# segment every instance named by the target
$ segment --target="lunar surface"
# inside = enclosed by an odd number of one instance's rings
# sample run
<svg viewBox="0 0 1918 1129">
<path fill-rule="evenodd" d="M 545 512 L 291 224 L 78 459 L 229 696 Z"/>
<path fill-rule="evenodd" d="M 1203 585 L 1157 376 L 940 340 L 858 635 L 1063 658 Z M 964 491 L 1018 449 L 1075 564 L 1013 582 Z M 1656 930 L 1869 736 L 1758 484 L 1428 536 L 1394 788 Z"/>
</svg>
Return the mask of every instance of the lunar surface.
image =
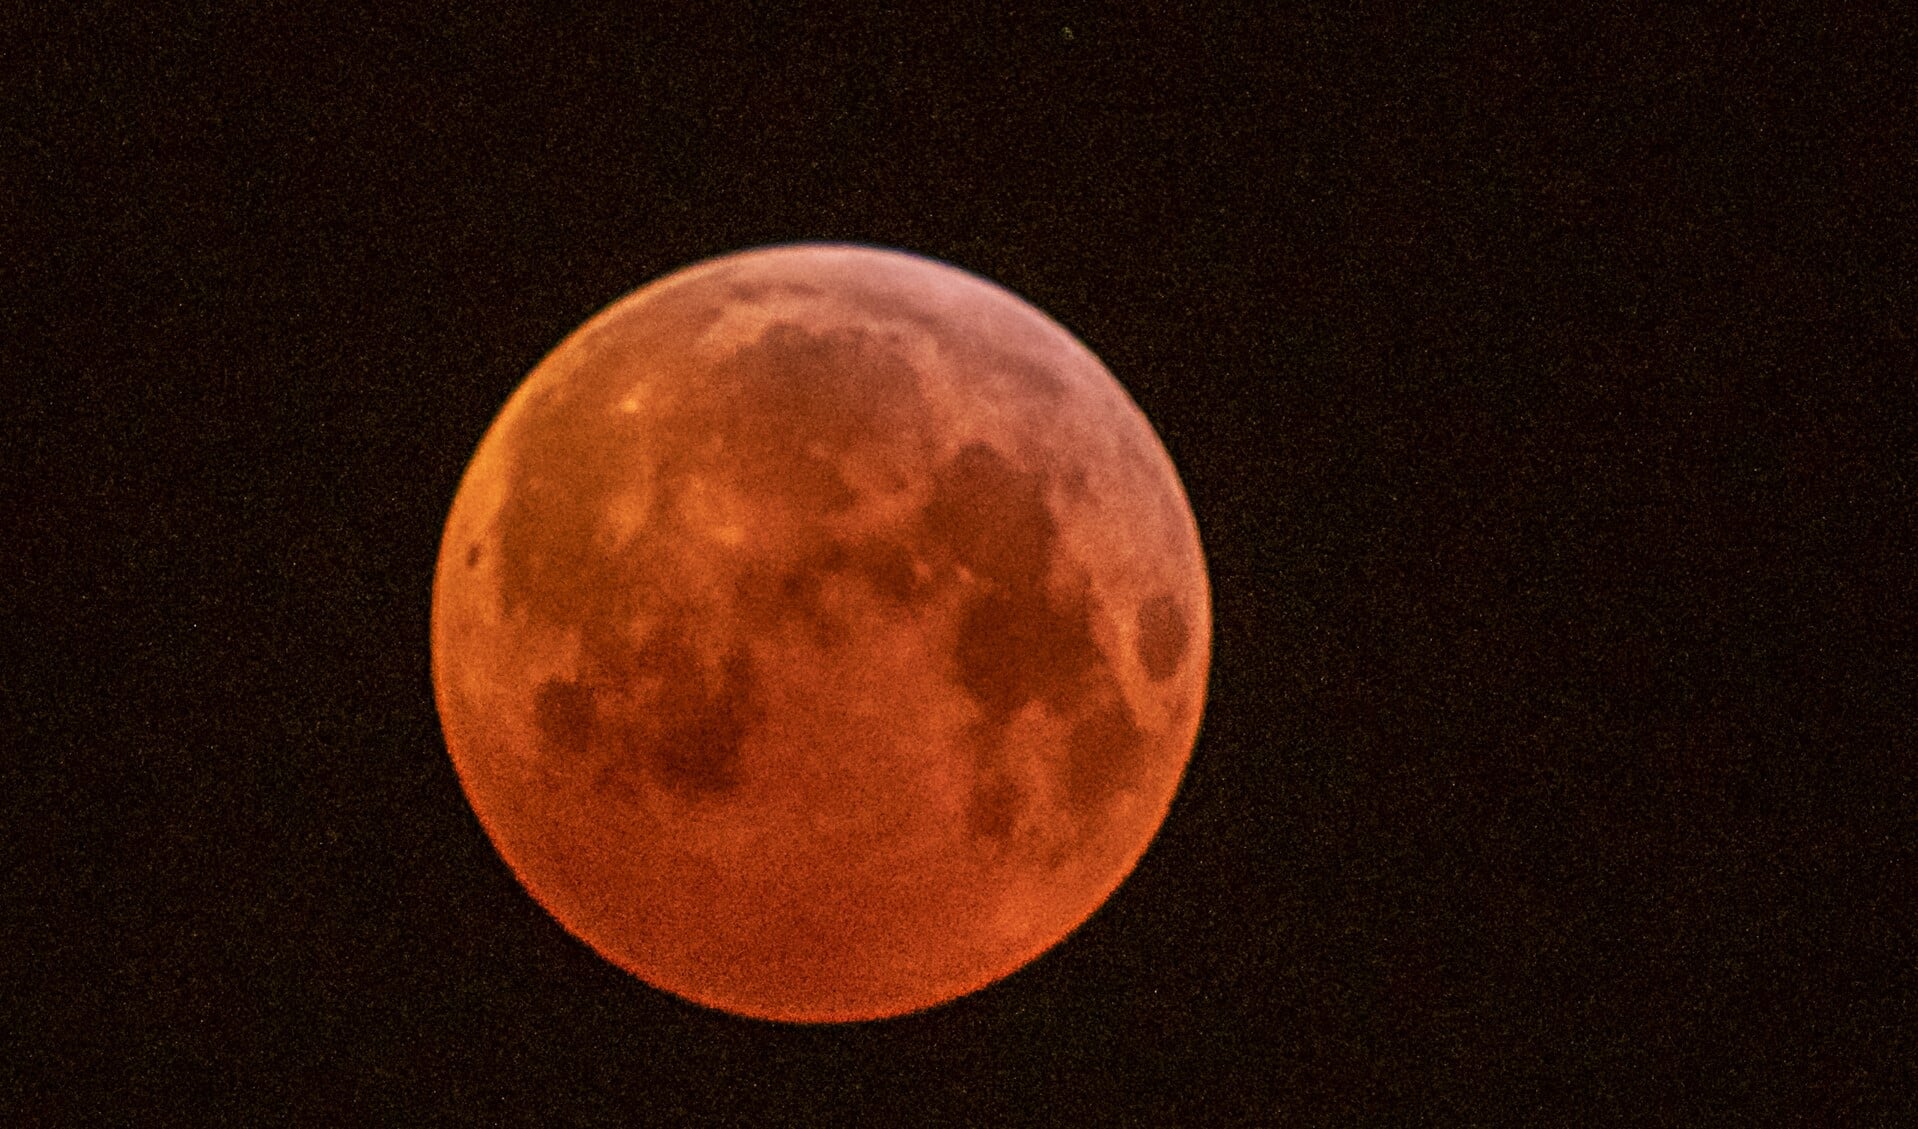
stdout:
<svg viewBox="0 0 1918 1129">
<path fill-rule="evenodd" d="M 795 1023 L 875 1019 L 929 1007 L 991 984 L 1058 943 L 1099 907 L 1134 867 L 1165 817 L 1198 733 L 1210 657 L 1210 593 L 1196 526 L 1173 465 L 1145 417 L 1101 363 L 1068 332 L 1010 292 L 941 262 L 864 246 L 800 245 L 741 252 L 678 271 L 613 304 L 568 338 L 529 375 L 488 430 L 463 478 L 445 527 L 432 601 L 433 678 L 448 748 L 472 805 L 502 856 L 540 905 L 605 958 L 662 990 L 731 1013 Z"/>
</svg>

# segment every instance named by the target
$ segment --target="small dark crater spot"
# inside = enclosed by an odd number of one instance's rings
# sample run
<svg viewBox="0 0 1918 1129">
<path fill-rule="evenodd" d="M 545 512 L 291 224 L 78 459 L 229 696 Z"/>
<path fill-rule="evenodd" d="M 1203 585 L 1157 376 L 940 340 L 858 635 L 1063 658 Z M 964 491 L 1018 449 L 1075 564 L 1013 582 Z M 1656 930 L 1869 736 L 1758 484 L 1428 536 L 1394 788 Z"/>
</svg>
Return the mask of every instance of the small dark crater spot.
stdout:
<svg viewBox="0 0 1918 1129">
<path fill-rule="evenodd" d="M 477 566 L 481 558 L 481 547 L 475 542 L 469 549 L 466 555 L 466 564 L 469 569 Z"/>
<path fill-rule="evenodd" d="M 590 746 L 595 715 L 594 693 L 591 687 L 559 679 L 548 679 L 537 688 L 534 695 L 534 720 L 548 753 L 559 753 L 576 756 L 585 752 Z"/>
<path fill-rule="evenodd" d="M 1189 645 L 1190 628 L 1178 602 L 1169 593 L 1151 597 L 1141 604 L 1137 613 L 1137 652 L 1140 663 L 1153 681 L 1164 681 L 1177 672 Z"/>
</svg>

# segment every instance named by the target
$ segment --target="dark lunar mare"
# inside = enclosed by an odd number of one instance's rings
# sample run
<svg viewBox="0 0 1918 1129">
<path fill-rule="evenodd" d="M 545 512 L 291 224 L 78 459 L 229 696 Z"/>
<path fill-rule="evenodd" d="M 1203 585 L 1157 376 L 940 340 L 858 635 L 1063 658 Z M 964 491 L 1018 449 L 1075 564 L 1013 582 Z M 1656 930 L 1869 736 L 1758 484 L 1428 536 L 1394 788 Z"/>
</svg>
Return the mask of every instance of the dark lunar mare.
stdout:
<svg viewBox="0 0 1918 1129">
<path fill-rule="evenodd" d="M 1137 654 L 1142 667 L 1153 682 L 1163 682 L 1177 673 L 1190 643 L 1190 627 L 1176 598 L 1169 594 L 1159 594 L 1144 601 L 1137 610 Z"/>
<path fill-rule="evenodd" d="M 621 390 L 592 384 L 593 365 L 582 365 L 582 385 L 529 404 L 510 448 L 518 453 L 499 521 L 501 611 L 524 614 L 546 629 L 579 632 L 582 659 L 578 678 L 548 680 L 535 691 L 532 713 L 547 757 L 604 790 L 638 789 L 650 782 L 686 799 L 723 795 L 738 784 L 740 747 L 762 714 L 752 663 L 742 643 L 729 649 L 717 680 L 702 671 L 694 641 L 699 613 L 663 602 L 669 562 L 649 547 L 691 476 L 705 475 L 744 495 L 823 515 L 844 512 L 858 500 L 834 455 L 903 435 L 923 440 L 926 406 L 917 371 L 887 343 L 859 330 L 814 331 L 777 322 L 717 365 L 684 376 L 692 393 L 646 430 L 644 448 L 611 404 Z M 892 537 L 818 538 L 790 568 L 744 567 L 734 585 L 744 636 L 797 621 L 829 648 L 845 635 L 820 598 L 826 577 L 856 575 L 888 606 L 903 612 L 957 585 L 961 567 L 975 579 L 960 609 L 952 659 L 954 678 L 982 712 L 970 738 L 976 778 L 967 827 L 981 841 L 1004 843 L 1028 802 L 1006 762 L 1005 735 L 1015 713 L 1035 700 L 1071 727 L 1057 769 L 1082 835 L 1097 834 L 1103 804 L 1136 779 L 1147 742 L 1091 629 L 1094 601 L 1083 573 L 1054 595 L 1047 579 L 1062 558 L 1046 473 L 1023 470 L 990 443 L 974 442 L 935 467 L 931 495 L 912 525 Z M 612 553 L 596 545 L 595 533 L 638 450 L 654 462 L 654 516 L 637 544 Z M 1176 604 L 1161 596 L 1139 608 L 1139 659 L 1153 679 L 1170 677 L 1185 649 L 1185 624 Z M 659 623 L 646 638 L 634 642 L 621 628 L 644 609 Z M 1045 393 L 1053 386 L 1028 373 L 1026 383 Z M 712 457 L 705 444 L 716 436 L 722 453 Z M 914 563 L 932 566 L 923 580 Z"/>
<path fill-rule="evenodd" d="M 1038 700 L 1056 717 L 1073 719 L 1062 767 L 1066 795 L 1078 818 L 1082 836 L 1097 834 L 1103 803 L 1136 780 L 1147 738 L 1133 719 L 1116 677 L 1099 648 L 1091 628 L 1092 598 L 1082 575 L 1067 596 L 1048 591 L 1048 575 L 1059 558 L 1057 523 L 1045 497 L 1045 475 L 1020 470 L 989 444 L 967 444 L 936 471 L 933 494 L 921 516 L 916 540 L 970 571 L 981 582 L 961 610 L 953 658 L 957 680 L 984 713 L 972 736 L 977 778 L 967 824 L 976 837 L 1001 841 L 1012 829 L 1027 801 L 1004 764 L 1004 733 L 1015 713 Z"/>
</svg>

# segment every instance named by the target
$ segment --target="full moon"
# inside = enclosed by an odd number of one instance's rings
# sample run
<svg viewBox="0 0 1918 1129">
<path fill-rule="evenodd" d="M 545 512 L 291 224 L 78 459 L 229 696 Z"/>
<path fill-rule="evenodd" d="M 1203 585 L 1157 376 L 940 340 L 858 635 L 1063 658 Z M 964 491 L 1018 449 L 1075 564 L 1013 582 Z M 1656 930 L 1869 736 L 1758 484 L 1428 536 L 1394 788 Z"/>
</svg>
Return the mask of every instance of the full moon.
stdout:
<svg viewBox="0 0 1918 1129">
<path fill-rule="evenodd" d="M 1081 925 L 1130 874 L 1166 816 L 1198 735 L 1210 660 L 1211 596 L 1197 528 L 1175 468 L 1146 417 L 1100 361 L 1069 332 L 1008 290 L 939 261 L 860 245 L 790 245 L 726 255 L 667 275 L 611 305 L 562 342 L 512 394 L 473 454 L 446 520 L 432 595 L 432 677 L 448 750 L 479 821 L 526 890 L 568 930 L 608 960 L 657 988 L 735 1015 L 790 1022 L 856 1021 L 910 1013 L 980 989 L 1024 966 Z"/>
</svg>

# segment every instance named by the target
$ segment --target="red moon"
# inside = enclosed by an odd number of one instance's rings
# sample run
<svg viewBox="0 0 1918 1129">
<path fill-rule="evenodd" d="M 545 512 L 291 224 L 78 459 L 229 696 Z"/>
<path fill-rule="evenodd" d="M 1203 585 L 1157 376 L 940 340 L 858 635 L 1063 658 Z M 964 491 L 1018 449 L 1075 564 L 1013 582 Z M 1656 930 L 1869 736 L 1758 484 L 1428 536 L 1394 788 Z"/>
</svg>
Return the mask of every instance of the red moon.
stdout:
<svg viewBox="0 0 1918 1129">
<path fill-rule="evenodd" d="M 547 356 L 508 400 L 466 469 L 445 526 L 432 596 L 432 675 L 447 745 L 469 800 L 501 855 L 542 907 L 605 958 L 659 989 L 737 1015 L 792 1022 L 853 1021 L 901 1015 L 975 991 L 1024 966 L 1084 922 L 1131 872 L 1165 817 L 1198 735 L 1210 658 L 1210 589 L 1195 521 L 1173 465 L 1147 419 L 1099 360 L 1065 329 L 1007 290 L 939 261 L 865 246 L 792 245 L 726 255 L 668 275 L 604 309 Z"/>
</svg>

